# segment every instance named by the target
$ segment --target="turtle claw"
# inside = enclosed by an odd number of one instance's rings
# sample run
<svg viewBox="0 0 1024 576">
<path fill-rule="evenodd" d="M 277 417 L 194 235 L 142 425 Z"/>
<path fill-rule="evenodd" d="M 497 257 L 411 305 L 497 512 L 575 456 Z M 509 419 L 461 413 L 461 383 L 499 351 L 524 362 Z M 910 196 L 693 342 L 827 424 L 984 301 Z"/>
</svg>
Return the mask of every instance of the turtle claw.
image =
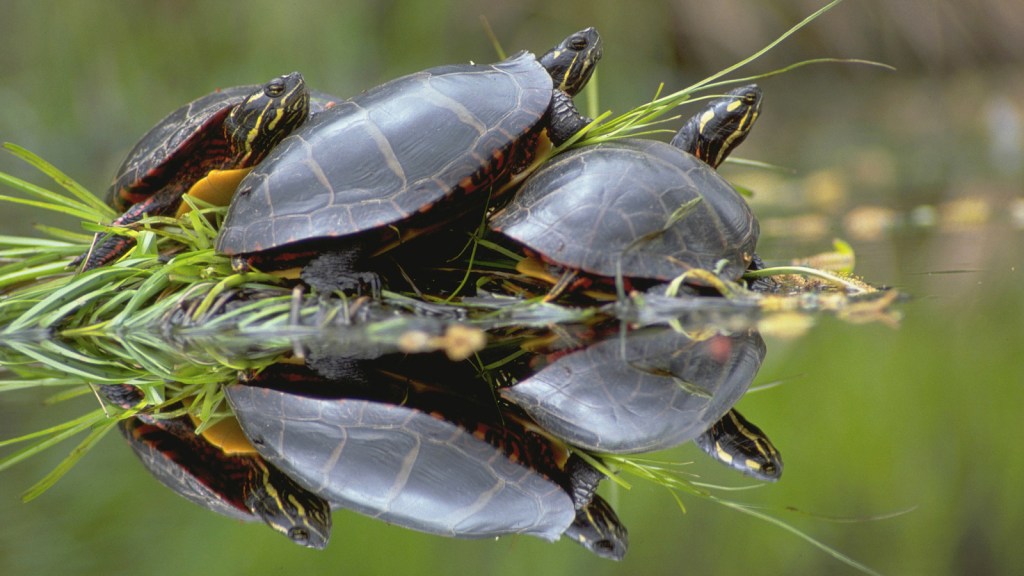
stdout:
<svg viewBox="0 0 1024 576">
<path fill-rule="evenodd" d="M 381 294 L 381 283 L 379 275 L 373 272 L 359 272 L 353 271 L 357 253 L 353 251 L 332 251 L 321 254 L 310 261 L 303 269 L 300 275 L 301 280 L 312 287 L 322 297 L 327 297 L 336 292 L 352 293 L 358 296 L 367 294 L 375 300 L 380 300 Z"/>
</svg>

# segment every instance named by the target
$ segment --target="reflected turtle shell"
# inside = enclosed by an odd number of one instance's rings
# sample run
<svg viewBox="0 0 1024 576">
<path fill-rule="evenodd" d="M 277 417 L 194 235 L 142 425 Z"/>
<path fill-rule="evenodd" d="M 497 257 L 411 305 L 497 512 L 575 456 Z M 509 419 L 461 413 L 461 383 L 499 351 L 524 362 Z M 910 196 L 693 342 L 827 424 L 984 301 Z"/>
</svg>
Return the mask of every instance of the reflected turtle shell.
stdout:
<svg viewBox="0 0 1024 576">
<path fill-rule="evenodd" d="M 250 470 L 239 460 L 226 457 L 214 447 L 204 449 L 207 445 L 200 441 L 190 442 L 153 424 L 146 423 L 136 418 L 128 418 L 118 421 L 118 428 L 146 469 L 159 481 L 174 492 L 192 502 L 217 513 L 239 520 L 249 522 L 261 520 L 245 505 L 242 487 Z"/>
<path fill-rule="evenodd" d="M 570 494 L 549 475 L 523 463 L 533 449 L 525 439 L 510 452 L 495 446 L 492 436 L 505 434 L 499 427 L 480 422 L 465 427 L 425 410 L 383 401 L 360 398 L 319 398 L 241 384 L 227 386 L 226 393 L 244 432 L 266 459 L 310 490 L 338 505 L 390 523 L 424 532 L 462 538 L 484 538 L 512 534 L 528 534 L 554 542 L 573 524 L 576 514 Z M 514 442 L 498 439 L 507 447 Z"/>
<path fill-rule="evenodd" d="M 636 453 L 668 448 L 697 438 L 723 417 L 744 394 L 758 372 L 766 351 L 763 339 L 755 331 L 729 336 L 716 335 L 704 340 L 695 340 L 669 329 L 658 328 L 629 333 L 624 342 L 617 338 L 611 338 L 561 356 L 532 375 L 501 391 L 501 396 L 519 406 L 548 431 L 571 444 L 589 450 L 608 453 Z"/>
</svg>

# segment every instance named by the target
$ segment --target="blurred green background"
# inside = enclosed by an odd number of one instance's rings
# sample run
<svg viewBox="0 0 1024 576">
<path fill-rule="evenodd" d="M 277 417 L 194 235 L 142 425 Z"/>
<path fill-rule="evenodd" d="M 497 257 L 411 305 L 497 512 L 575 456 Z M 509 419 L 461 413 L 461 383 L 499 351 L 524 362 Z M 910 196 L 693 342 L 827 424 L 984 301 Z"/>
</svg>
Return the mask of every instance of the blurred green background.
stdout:
<svg viewBox="0 0 1024 576">
<path fill-rule="evenodd" d="M 726 165 L 722 173 L 756 192 L 752 204 L 763 222 L 762 256 L 773 262 L 828 249 L 833 237 L 846 238 L 858 252 L 858 271 L 869 280 L 911 293 L 901 328 L 824 320 L 800 340 L 768 336 L 768 358 L 757 382 L 784 385 L 746 397 L 739 407 L 770 434 L 787 462 L 782 482 L 734 495 L 761 507 L 886 574 L 1019 574 L 1024 562 L 1019 536 L 1024 532 L 1024 455 L 1017 426 L 1024 403 L 1024 301 L 1020 271 L 1024 199 L 1024 5 L 1017 0 L 848 0 L 747 69 L 752 73 L 815 57 L 867 58 L 893 64 L 897 72 L 852 65 L 818 65 L 762 81 L 766 94 L 762 120 L 739 155 L 792 169 L 781 174 Z M 317 88 L 346 97 L 396 76 L 438 64 L 496 59 L 479 17 L 486 16 L 505 49 L 543 51 L 576 28 L 598 26 L 606 44 L 600 71 L 600 108 L 621 112 L 649 99 L 661 82 L 675 90 L 748 55 L 824 4 L 821 0 L 528 1 L 515 3 L 480 0 L 202 3 L 185 1 L 102 2 L 7 0 L 0 10 L 0 138 L 34 150 L 95 192 L 103 192 L 124 154 L 142 133 L 175 107 L 218 87 L 255 83 L 297 69 Z M 260 525 L 240 525 L 197 508 L 163 489 L 141 468 L 119 438 L 111 435 L 52 490 L 27 505 L 18 496 L 67 454 L 63 445 L 0 475 L 0 574 L 233 573 L 716 574 L 852 574 L 856 572 L 779 528 L 691 497 L 683 515 L 667 491 L 641 482 L 608 495 L 630 528 L 631 550 L 622 564 L 598 560 L 571 543 L 549 544 L 525 537 L 463 542 L 414 533 L 345 513 L 336 514 L 334 539 L 326 553 L 299 549 Z M 0 437 L 10 438 L 92 408 L 91 399 L 44 409 L 39 393 L 0 398 Z M 739 486 L 748 483 L 687 446 L 665 454 L 710 481 Z M 0 234 L 31 234 L 40 214 L 3 205 Z M 0 154 L 0 170 L 33 179 L 31 170 Z M 905 509 L 911 512 L 886 520 L 870 519 Z"/>
</svg>

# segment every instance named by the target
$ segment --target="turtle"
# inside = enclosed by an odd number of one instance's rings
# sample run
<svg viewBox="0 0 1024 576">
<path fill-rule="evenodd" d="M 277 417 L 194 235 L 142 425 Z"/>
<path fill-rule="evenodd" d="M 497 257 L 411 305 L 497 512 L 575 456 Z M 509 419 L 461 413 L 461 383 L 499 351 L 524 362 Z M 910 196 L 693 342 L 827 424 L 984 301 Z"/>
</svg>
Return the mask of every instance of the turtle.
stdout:
<svg viewBox="0 0 1024 576">
<path fill-rule="evenodd" d="M 729 280 L 738 280 L 753 262 L 760 224 L 741 195 L 714 170 L 746 136 L 761 110 L 762 91 L 754 84 L 731 90 L 727 95 L 709 103 L 704 110 L 685 123 L 670 144 L 648 139 L 627 138 L 574 148 L 553 158 L 527 179 L 509 204 L 490 218 L 489 227 L 525 249 L 530 256 L 518 264 L 519 272 L 556 284 L 547 297 L 552 300 L 567 289 L 585 288 L 594 279 L 646 280 L 655 283 L 668 281 L 694 269 L 712 271 Z M 699 275 L 690 275 L 694 284 L 702 284 Z"/>
<path fill-rule="evenodd" d="M 563 143 L 590 122 L 573 106 L 572 97 L 586 84 L 603 52 L 599 34 L 593 27 L 573 34 L 539 58 L 526 50 L 492 65 L 467 64 L 440 66 L 395 79 L 356 96 L 319 115 L 284 140 L 240 185 L 216 242 L 216 251 L 232 257 L 236 270 L 278 270 L 302 267 L 301 278 L 321 294 L 377 282 L 368 260 L 445 225 L 493 201 L 529 173 L 532 162 L 551 146 Z"/>
<path fill-rule="evenodd" d="M 343 378 L 327 379 L 306 366 L 282 362 L 240 377 L 238 383 L 226 387 L 225 394 L 245 434 L 264 457 L 304 485 L 338 506 L 411 529 L 458 538 L 490 538 L 511 534 L 528 534 L 552 541 L 564 535 L 604 558 L 622 559 L 628 545 L 628 533 L 609 504 L 593 492 L 604 475 L 520 415 L 483 404 L 458 390 L 458 372 L 444 371 L 444 386 L 420 380 L 417 372 L 409 374 L 386 355 L 376 360 L 351 361 Z"/>
<path fill-rule="evenodd" d="M 516 362 L 506 365 L 508 383 L 499 389 L 500 397 L 517 405 L 546 430 L 570 444 L 595 453 L 629 454 L 670 448 L 692 440 L 707 454 L 747 475 L 765 481 L 778 481 L 783 469 L 781 455 L 764 433 L 733 408 L 755 377 L 765 355 L 765 343 L 757 332 L 747 331 L 696 339 L 663 326 L 636 329 L 621 335 L 615 325 L 606 330 L 591 333 L 591 342 L 574 341 L 572 349 L 535 350 L 533 354 L 519 356 Z"/>
<path fill-rule="evenodd" d="M 245 448 L 218 443 L 211 439 L 212 434 L 197 435 L 195 426 L 187 416 L 164 418 L 141 412 L 118 420 L 118 428 L 147 470 L 161 483 L 190 501 L 217 513 L 243 521 L 262 521 L 297 544 L 320 550 L 327 545 L 331 531 L 331 510 L 327 501 L 297 484 L 289 477 L 267 462 L 250 446 Z M 128 385 L 107 385 L 102 388 L 103 395 L 114 404 L 124 407 L 135 405 L 142 395 L 136 387 Z"/>
<path fill-rule="evenodd" d="M 173 215 L 178 210 L 183 195 L 213 170 L 243 169 L 255 165 L 286 135 L 306 120 L 310 112 L 309 91 L 301 74 L 295 72 L 273 79 L 262 85 L 237 86 L 213 92 L 184 105 L 161 120 L 139 140 L 123 161 L 108 191 L 108 202 L 122 214 L 111 222 L 111 226 L 130 226 L 146 215 Z M 89 251 L 75 260 L 74 264 L 82 263 L 82 270 L 89 270 L 114 261 L 128 251 L 134 242 L 130 236 L 96 234 Z"/>
</svg>

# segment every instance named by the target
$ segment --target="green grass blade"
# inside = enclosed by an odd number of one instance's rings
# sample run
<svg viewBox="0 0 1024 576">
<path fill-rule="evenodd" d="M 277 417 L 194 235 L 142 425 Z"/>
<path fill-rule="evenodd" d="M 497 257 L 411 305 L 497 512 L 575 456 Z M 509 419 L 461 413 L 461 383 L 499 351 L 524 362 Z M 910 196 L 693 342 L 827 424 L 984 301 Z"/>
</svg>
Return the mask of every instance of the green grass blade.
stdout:
<svg viewBox="0 0 1024 576">
<path fill-rule="evenodd" d="M 29 237 L 11 236 L 0 235 L 0 246 L 14 246 L 37 248 L 47 247 L 48 248 L 61 248 L 69 246 L 66 242 Z"/>
<path fill-rule="evenodd" d="M 72 385 L 76 386 L 82 383 L 78 380 L 70 380 L 61 376 L 60 378 L 46 378 L 16 379 L 6 379 L 0 380 L 0 393 L 31 388 L 43 387 L 66 386 Z"/>
<path fill-rule="evenodd" d="M 134 374 L 127 372 L 124 367 L 114 362 L 98 360 L 90 357 L 85 361 L 75 355 L 70 349 L 56 350 L 39 345 L 32 345 L 20 342 L 7 342 L 8 346 L 26 356 L 61 374 L 78 377 L 88 382 L 112 384 L 122 383 Z"/>
<path fill-rule="evenodd" d="M 665 96 L 660 96 L 660 88 L 653 100 L 619 116 L 611 119 L 598 126 L 592 126 L 574 145 L 587 145 L 631 135 L 634 130 L 645 129 L 670 110 L 687 101 L 693 99 L 693 94 L 700 90 L 745 81 L 764 76 L 761 75 L 715 83 L 720 79 L 756 60 L 811 22 L 843 1 L 834 0 L 786 31 L 766 46 L 752 55 L 683 89 Z M 828 59 L 818 59 L 792 65 L 769 74 L 780 73 L 806 64 L 828 61 Z M 855 61 L 863 63 L 871 63 L 867 61 Z"/>
<path fill-rule="evenodd" d="M 722 505 L 767 522 L 793 534 L 841 562 L 866 574 L 881 576 L 880 573 L 844 554 L 784 521 L 739 503 L 712 497 L 712 499 Z"/>
<path fill-rule="evenodd" d="M 20 146 L 9 142 L 4 144 L 4 148 L 14 155 L 41 171 L 70 193 L 83 204 L 92 208 L 102 217 L 112 218 L 116 214 L 114 210 L 94 194 L 83 187 L 56 167 L 35 154 Z"/>
<path fill-rule="evenodd" d="M 0 471 L 5 470 L 14 464 L 34 455 L 51 446 L 82 431 L 93 425 L 97 418 L 107 418 L 102 409 L 98 408 L 82 416 L 46 429 L 11 439 L 0 441 L 0 447 L 7 446 L 41 438 L 43 440 L 6 456 L 0 460 Z"/>
<path fill-rule="evenodd" d="M 117 420 L 106 418 L 100 410 L 93 430 L 71 451 L 68 456 L 38 482 L 29 488 L 22 496 L 23 502 L 28 502 L 39 496 L 52 486 L 61 478 L 84 456 L 117 424 Z"/>
<path fill-rule="evenodd" d="M 833 0 L 798 23 L 790 28 L 777 38 L 766 46 L 752 55 L 728 67 L 713 74 L 690 86 L 687 90 L 692 91 L 710 84 L 714 81 L 727 75 L 737 70 L 758 59 L 785 40 L 810 23 L 842 2 L 844 0 Z"/>
<path fill-rule="evenodd" d="M 107 267 L 89 271 L 70 280 L 66 286 L 55 290 L 47 297 L 35 305 L 20 318 L 12 323 L 0 333 L 9 334 L 32 327 L 39 327 L 45 315 L 56 309 L 67 306 L 69 302 L 74 303 L 80 298 L 90 299 L 89 295 L 100 291 L 114 281 L 130 276 L 136 273 L 133 269 L 119 267 Z"/>
<path fill-rule="evenodd" d="M 94 213 L 87 209 L 70 205 L 66 203 L 54 203 L 32 200 L 16 197 L 4 195 L 0 195 L 0 201 L 4 201 L 40 208 L 75 217 L 84 220 L 97 220 Z M 9 182 L 9 177 L 0 172 L 0 182 Z"/>
<path fill-rule="evenodd" d="M 46 235 L 72 245 L 78 253 L 85 251 L 92 240 L 93 235 L 88 233 L 72 231 L 52 226 L 38 224 L 33 227 Z"/>
<path fill-rule="evenodd" d="M 37 280 L 41 278 L 67 272 L 66 262 L 58 261 L 35 266 L 29 265 L 19 270 L 5 273 L 0 273 L 0 289 L 5 287 L 25 282 Z"/>
</svg>

